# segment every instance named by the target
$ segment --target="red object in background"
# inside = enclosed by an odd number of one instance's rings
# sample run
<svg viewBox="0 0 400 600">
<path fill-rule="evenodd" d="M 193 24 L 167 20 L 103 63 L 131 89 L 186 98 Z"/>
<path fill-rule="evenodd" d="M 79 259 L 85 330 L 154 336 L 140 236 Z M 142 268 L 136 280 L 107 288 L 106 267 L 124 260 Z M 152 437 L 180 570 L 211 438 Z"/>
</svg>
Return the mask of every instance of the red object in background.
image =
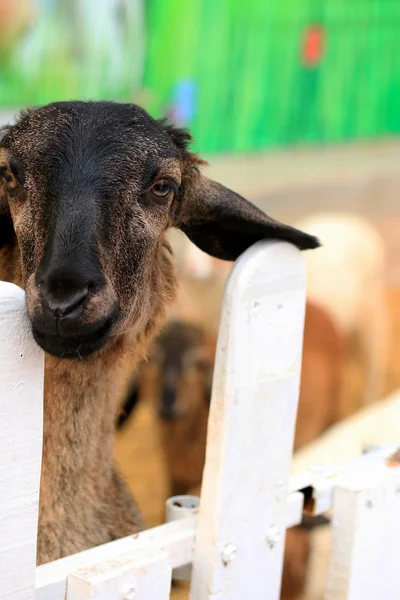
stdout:
<svg viewBox="0 0 400 600">
<path fill-rule="evenodd" d="M 309 27 L 305 34 L 303 43 L 302 56 L 303 63 L 310 67 L 317 66 L 321 61 L 323 52 L 324 32 L 322 26 L 316 25 Z"/>
</svg>

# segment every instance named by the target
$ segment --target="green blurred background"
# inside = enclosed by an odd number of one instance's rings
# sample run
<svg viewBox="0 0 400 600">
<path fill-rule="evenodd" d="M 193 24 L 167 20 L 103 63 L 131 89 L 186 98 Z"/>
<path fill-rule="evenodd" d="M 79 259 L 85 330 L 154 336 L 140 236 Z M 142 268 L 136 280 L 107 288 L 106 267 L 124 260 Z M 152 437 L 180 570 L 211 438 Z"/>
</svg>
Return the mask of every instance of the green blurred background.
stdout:
<svg viewBox="0 0 400 600">
<path fill-rule="evenodd" d="M 288 145 L 333 142 L 352 139 L 369 139 L 400 132 L 400 55 L 398 51 L 400 16 L 400 0 L 67 0 L 0 0 L 0 109 L 11 110 L 21 106 L 42 104 L 54 100 L 75 98 L 137 101 L 156 116 L 169 115 L 174 122 L 191 127 L 196 139 L 196 149 L 205 152 L 249 152 Z"/>
</svg>

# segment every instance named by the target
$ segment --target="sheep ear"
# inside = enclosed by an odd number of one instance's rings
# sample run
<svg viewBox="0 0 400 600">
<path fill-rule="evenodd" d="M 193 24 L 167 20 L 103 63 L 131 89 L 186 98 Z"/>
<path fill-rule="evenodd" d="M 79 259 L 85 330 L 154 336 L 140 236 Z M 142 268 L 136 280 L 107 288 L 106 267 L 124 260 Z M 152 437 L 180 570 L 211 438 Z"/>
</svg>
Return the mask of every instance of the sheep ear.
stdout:
<svg viewBox="0 0 400 600">
<path fill-rule="evenodd" d="M 184 179 L 182 204 L 178 216 L 180 223 L 176 224 L 200 249 L 217 258 L 233 261 L 250 246 L 261 239 L 278 239 L 288 241 L 302 250 L 317 248 L 319 244 L 317 238 L 274 220 L 239 195 L 219 184 L 206 178 L 197 169 L 192 169 L 190 175 Z"/>
</svg>

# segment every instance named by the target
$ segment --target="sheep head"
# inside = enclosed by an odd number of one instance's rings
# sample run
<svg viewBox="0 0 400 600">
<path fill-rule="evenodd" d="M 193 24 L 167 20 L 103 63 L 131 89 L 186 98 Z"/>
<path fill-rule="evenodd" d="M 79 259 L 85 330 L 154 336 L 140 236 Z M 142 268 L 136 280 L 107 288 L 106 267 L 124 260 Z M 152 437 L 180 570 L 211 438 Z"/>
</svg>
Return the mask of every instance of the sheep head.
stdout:
<svg viewBox="0 0 400 600">
<path fill-rule="evenodd" d="M 22 113 L 16 124 L 3 130 L 0 142 L 0 250 L 4 245 L 18 244 L 29 315 L 35 340 L 47 352 L 58 357 L 85 357 L 103 347 L 110 339 L 128 331 L 139 333 L 148 328 L 161 297 L 165 303 L 173 297 L 175 278 L 164 236 L 165 230 L 171 226 L 180 228 L 201 249 L 218 258 L 234 260 L 250 245 L 262 238 L 277 238 L 290 241 L 301 249 L 314 248 L 319 244 L 314 237 L 274 221 L 238 195 L 203 176 L 200 171 L 201 160 L 187 149 L 191 138 L 187 133 L 154 119 L 136 105 L 105 102 L 59 102 Z"/>
<path fill-rule="evenodd" d="M 182 321 L 171 321 L 164 328 L 154 344 L 150 352 L 149 361 L 143 364 L 140 373 L 141 380 L 149 380 L 155 388 L 156 410 L 161 420 L 167 422 L 174 422 L 178 419 L 185 418 L 195 415 L 204 407 L 209 407 L 211 396 L 211 389 L 216 343 L 216 339 L 196 325 Z"/>
</svg>

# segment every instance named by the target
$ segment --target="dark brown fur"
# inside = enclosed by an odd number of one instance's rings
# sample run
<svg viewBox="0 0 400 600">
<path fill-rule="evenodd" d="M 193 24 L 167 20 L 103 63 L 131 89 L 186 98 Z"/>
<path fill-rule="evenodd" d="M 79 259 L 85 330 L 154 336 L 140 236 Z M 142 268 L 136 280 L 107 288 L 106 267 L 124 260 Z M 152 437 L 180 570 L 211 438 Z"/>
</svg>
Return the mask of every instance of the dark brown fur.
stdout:
<svg viewBox="0 0 400 600">
<path fill-rule="evenodd" d="M 189 135 L 152 119 L 139 106 L 109 103 L 57 102 L 22 114 L 16 125 L 5 129 L 0 136 L 0 278 L 25 287 L 28 312 L 36 342 L 46 351 L 44 441 L 37 562 L 42 563 L 135 532 L 144 525 L 136 504 L 118 476 L 113 460 L 114 427 L 120 375 L 125 359 L 134 362 L 143 357 L 151 339 L 161 327 L 166 307 L 174 299 L 176 283 L 170 248 L 163 237 L 169 226 L 179 226 L 199 247 L 220 258 L 233 260 L 252 243 L 267 237 L 289 240 L 301 249 L 318 247 L 317 239 L 272 220 L 237 194 L 203 177 L 198 169 L 201 161 L 188 151 Z"/>
</svg>

